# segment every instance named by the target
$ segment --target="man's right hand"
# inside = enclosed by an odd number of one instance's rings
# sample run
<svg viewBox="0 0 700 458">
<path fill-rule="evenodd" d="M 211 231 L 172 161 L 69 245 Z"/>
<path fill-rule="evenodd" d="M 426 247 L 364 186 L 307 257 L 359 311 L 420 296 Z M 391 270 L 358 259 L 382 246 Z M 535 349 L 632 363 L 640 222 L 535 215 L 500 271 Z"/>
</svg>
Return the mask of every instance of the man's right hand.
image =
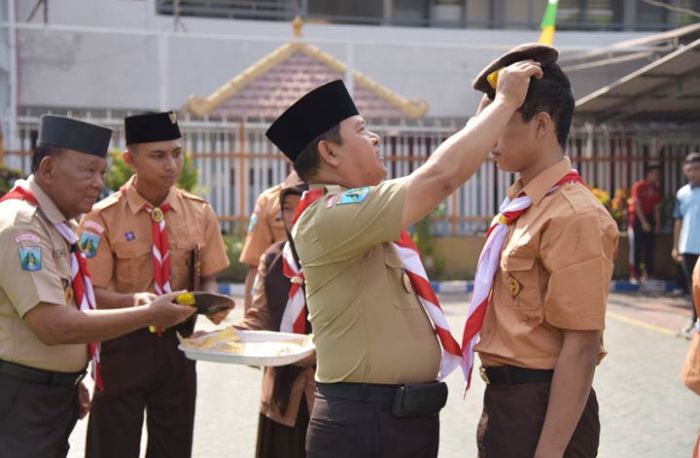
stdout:
<svg viewBox="0 0 700 458">
<path fill-rule="evenodd" d="M 138 306 L 147 305 L 152 302 L 157 298 L 157 295 L 149 292 L 143 292 L 139 293 L 134 293 L 133 300 L 134 306 Z"/>
<path fill-rule="evenodd" d="M 539 63 L 532 60 L 525 60 L 513 64 L 500 70 L 499 72 L 495 98 L 518 109 L 524 102 L 528 91 L 531 76 L 532 77 L 539 79 L 544 75 Z"/>
<path fill-rule="evenodd" d="M 174 326 L 184 321 L 196 312 L 196 308 L 188 305 L 180 305 L 175 303 L 176 296 L 186 291 L 179 291 L 166 294 L 156 298 L 146 307 L 149 307 L 149 325 L 153 325 L 159 327 L 166 328 Z"/>
</svg>

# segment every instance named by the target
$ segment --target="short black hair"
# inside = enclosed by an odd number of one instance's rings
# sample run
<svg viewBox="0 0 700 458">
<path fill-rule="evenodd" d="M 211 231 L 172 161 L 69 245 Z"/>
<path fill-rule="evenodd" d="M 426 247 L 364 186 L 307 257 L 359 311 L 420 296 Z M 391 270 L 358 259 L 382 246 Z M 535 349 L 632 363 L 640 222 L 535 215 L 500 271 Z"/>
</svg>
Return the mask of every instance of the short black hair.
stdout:
<svg viewBox="0 0 700 458">
<path fill-rule="evenodd" d="M 294 161 L 294 168 L 298 175 L 305 181 L 309 181 L 316 173 L 320 165 L 320 157 L 318 148 L 318 144 L 322 141 L 330 141 L 335 143 L 342 144 L 342 137 L 340 133 L 340 122 L 328 130 L 317 137 L 303 149 Z"/>
<path fill-rule="evenodd" d="M 653 171 L 661 171 L 661 167 L 659 164 L 653 163 L 651 164 L 647 164 L 644 169 L 644 174 L 646 175 Z"/>
<path fill-rule="evenodd" d="M 694 163 L 700 163 L 700 153 L 696 152 L 691 152 L 685 157 L 684 161 L 684 165 Z"/>
<path fill-rule="evenodd" d="M 35 146 L 35 148 L 32 157 L 31 170 L 34 174 L 38 169 L 41 162 L 45 157 L 54 156 L 59 154 L 64 150 L 61 148 L 56 146 L 45 144 Z"/>
<path fill-rule="evenodd" d="M 529 122 L 538 112 L 547 112 L 554 121 L 556 129 L 558 142 L 561 146 L 565 147 L 571 125 L 575 103 L 570 81 L 566 75 L 557 64 L 553 63 L 542 67 L 543 75 L 541 79 L 532 78 L 525 101 L 518 111 L 520 112 L 524 121 Z"/>
</svg>

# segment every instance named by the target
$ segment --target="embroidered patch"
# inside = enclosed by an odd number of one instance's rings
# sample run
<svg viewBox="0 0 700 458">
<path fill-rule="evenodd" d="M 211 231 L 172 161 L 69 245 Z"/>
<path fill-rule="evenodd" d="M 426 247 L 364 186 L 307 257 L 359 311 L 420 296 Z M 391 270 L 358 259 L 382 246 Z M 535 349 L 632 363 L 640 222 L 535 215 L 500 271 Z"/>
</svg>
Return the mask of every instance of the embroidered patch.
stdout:
<svg viewBox="0 0 700 458">
<path fill-rule="evenodd" d="M 93 233 L 88 231 L 86 231 L 81 234 L 80 241 L 80 247 L 83 252 L 87 258 L 94 258 L 97 253 L 101 239 L 99 235 Z"/>
<path fill-rule="evenodd" d="M 36 271 L 41 270 L 42 266 L 41 246 L 29 246 L 25 247 L 19 247 L 19 258 L 22 269 L 28 271 L 32 272 Z"/>
<path fill-rule="evenodd" d="M 249 223 L 247 231 L 250 232 L 254 231 L 255 227 L 257 226 L 258 218 L 257 214 L 255 212 L 251 217 Z"/>
<path fill-rule="evenodd" d="M 135 240 L 135 235 L 133 231 L 129 231 L 124 234 L 126 241 L 131 241 Z"/>
<path fill-rule="evenodd" d="M 332 195 L 327 197 L 325 202 L 325 206 L 327 209 L 332 207 L 335 203 L 335 202 L 337 195 Z"/>
<path fill-rule="evenodd" d="M 88 221 L 84 223 L 84 226 L 87 227 L 94 229 L 98 234 L 102 234 L 105 230 L 103 226 L 98 223 L 94 221 Z"/>
<path fill-rule="evenodd" d="M 23 234 L 19 234 L 15 239 L 16 243 L 26 242 L 30 242 L 34 244 L 38 244 L 40 243 L 40 239 L 37 235 L 29 233 L 25 233 Z"/>
<path fill-rule="evenodd" d="M 364 187 L 362 188 L 356 188 L 345 191 L 337 200 L 336 203 L 338 205 L 353 204 L 357 204 L 363 202 L 367 197 L 369 195 L 370 189 L 369 187 Z"/>
</svg>

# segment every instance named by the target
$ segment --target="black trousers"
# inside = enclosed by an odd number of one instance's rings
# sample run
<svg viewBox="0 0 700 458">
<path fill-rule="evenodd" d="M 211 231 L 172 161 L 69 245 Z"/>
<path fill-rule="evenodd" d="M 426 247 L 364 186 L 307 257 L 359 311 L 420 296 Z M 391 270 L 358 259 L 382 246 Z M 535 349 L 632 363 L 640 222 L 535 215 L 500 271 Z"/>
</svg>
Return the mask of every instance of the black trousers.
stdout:
<svg viewBox="0 0 700 458">
<path fill-rule="evenodd" d="M 66 386 L 44 385 L 24 380 L 0 373 L 0 457 L 45 458 L 53 458 L 66 457 L 69 449 L 68 439 L 78 418 L 78 393 L 77 386 Z"/>
<path fill-rule="evenodd" d="M 634 266 L 636 275 L 641 275 L 641 263 L 644 262 L 646 274 L 653 277 L 655 270 L 655 258 L 654 254 L 655 248 L 655 234 L 653 231 L 655 224 L 655 218 L 652 213 L 651 215 L 645 215 L 647 220 L 652 227 L 652 231 L 648 232 L 643 231 L 641 224 L 638 218 L 635 219 L 633 227 L 634 235 Z"/>
<path fill-rule="evenodd" d="M 308 429 L 306 441 L 307 457 L 315 458 L 437 458 L 439 443 L 439 414 L 399 418 L 392 413 L 393 399 L 380 400 L 376 398 L 363 401 L 349 400 L 324 394 L 322 387 L 317 386 L 315 400 Z"/>
<path fill-rule="evenodd" d="M 683 261 L 682 265 L 683 269 L 691 295 L 692 317 L 692 321 L 695 322 L 698 318 L 696 309 L 694 301 L 694 296 L 692 293 L 692 273 L 694 269 L 696 263 L 700 255 L 694 254 L 683 254 Z"/>
<path fill-rule="evenodd" d="M 146 454 L 147 458 L 186 458 L 191 456 L 196 392 L 195 362 L 185 358 L 183 353 L 177 349 L 175 330 L 169 328 L 160 338 L 144 329 L 103 343 L 101 354 L 104 391 L 95 390 L 89 420 L 86 445 L 86 458 L 138 458 L 140 454 L 140 443 L 145 409 L 147 413 L 147 426 L 148 438 Z"/>
<path fill-rule="evenodd" d="M 484 397 L 484 405 L 477 432 L 477 441 L 479 452 L 479 458 L 533 458 L 546 415 L 551 382 L 545 382 L 517 384 L 487 385 Z M 565 451 L 564 458 L 596 458 L 599 442 L 600 428 L 597 399 L 592 388 L 590 395 L 579 422 Z"/>
</svg>

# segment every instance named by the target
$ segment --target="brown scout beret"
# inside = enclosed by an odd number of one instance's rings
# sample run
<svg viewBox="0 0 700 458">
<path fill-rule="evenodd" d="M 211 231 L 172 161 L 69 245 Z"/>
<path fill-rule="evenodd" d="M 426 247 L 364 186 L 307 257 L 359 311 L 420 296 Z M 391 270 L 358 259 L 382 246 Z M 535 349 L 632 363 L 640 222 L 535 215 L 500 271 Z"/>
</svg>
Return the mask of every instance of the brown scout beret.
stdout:
<svg viewBox="0 0 700 458">
<path fill-rule="evenodd" d="M 492 77 L 493 87 L 489 80 L 489 76 L 495 72 L 514 63 L 525 60 L 533 60 L 538 62 L 545 66 L 556 62 L 559 54 L 558 50 L 552 47 L 536 43 L 530 43 L 517 46 L 495 60 L 485 67 L 475 79 L 472 85 L 474 89 L 486 93 L 490 99 L 495 99 L 495 78 Z"/>
</svg>

